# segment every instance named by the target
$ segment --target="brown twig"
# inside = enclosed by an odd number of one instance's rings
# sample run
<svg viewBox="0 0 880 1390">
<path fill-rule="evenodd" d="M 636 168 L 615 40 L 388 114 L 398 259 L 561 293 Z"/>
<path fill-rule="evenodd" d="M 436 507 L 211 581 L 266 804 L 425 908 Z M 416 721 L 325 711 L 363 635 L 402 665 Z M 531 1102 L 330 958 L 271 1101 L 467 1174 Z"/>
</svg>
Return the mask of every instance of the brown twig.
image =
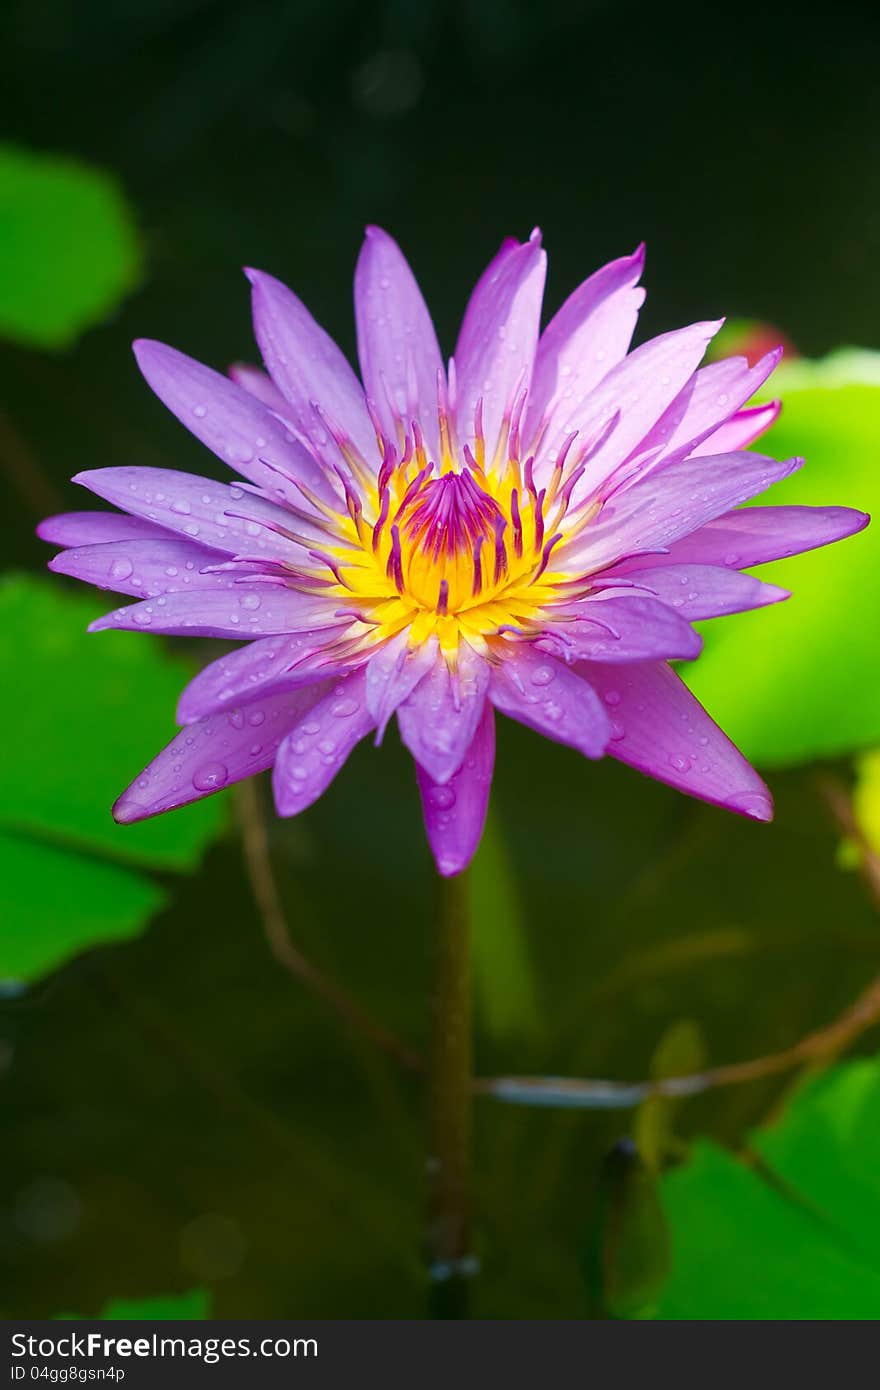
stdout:
<svg viewBox="0 0 880 1390">
<path fill-rule="evenodd" d="M 291 938 L 278 887 L 272 867 L 267 832 L 256 782 L 248 778 L 237 787 L 236 804 L 242 835 L 245 863 L 252 892 L 259 911 L 269 948 L 277 961 L 334 1010 L 351 1028 L 365 1037 L 405 1068 L 412 1071 L 422 1070 L 423 1062 L 421 1056 L 371 1017 L 333 980 L 324 974 L 300 951 Z"/>
</svg>

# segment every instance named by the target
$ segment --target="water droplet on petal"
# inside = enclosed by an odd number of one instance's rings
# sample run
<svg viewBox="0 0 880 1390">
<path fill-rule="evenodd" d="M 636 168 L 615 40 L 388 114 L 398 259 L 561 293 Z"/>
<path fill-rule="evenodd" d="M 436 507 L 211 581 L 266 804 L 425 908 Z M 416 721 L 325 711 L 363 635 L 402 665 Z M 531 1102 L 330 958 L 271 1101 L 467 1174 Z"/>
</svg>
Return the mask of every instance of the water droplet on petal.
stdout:
<svg viewBox="0 0 880 1390">
<path fill-rule="evenodd" d="M 253 594 L 248 594 L 241 599 L 241 606 L 245 609 L 252 611 L 256 610 L 260 607 L 261 601 L 260 596 Z"/>
<path fill-rule="evenodd" d="M 193 773 L 192 782 L 194 789 L 202 791 L 210 791 L 215 790 L 225 785 L 228 779 L 228 768 L 220 762 L 211 762 L 203 765 Z"/>
<path fill-rule="evenodd" d="M 176 500 L 172 503 L 171 510 L 182 515 L 187 515 L 191 513 L 191 505 L 186 499 L 182 498 Z"/>
<path fill-rule="evenodd" d="M 130 577 L 133 571 L 133 566 L 130 560 L 123 558 L 119 558 L 113 562 L 110 571 L 111 578 L 118 580 L 124 580 Z"/>
<path fill-rule="evenodd" d="M 358 707 L 357 702 L 347 697 L 345 697 L 335 702 L 331 707 L 331 714 L 338 718 L 346 718 L 351 716 L 356 712 Z"/>
<path fill-rule="evenodd" d="M 441 810 L 448 810 L 456 803 L 456 794 L 454 789 L 449 786 L 434 786 L 429 790 L 427 799 L 429 803 L 434 809 Z"/>
<path fill-rule="evenodd" d="M 540 686 L 545 686 L 550 684 L 555 678 L 555 671 L 551 666 L 543 665 L 534 669 L 531 673 L 531 679 L 533 684 Z"/>
</svg>

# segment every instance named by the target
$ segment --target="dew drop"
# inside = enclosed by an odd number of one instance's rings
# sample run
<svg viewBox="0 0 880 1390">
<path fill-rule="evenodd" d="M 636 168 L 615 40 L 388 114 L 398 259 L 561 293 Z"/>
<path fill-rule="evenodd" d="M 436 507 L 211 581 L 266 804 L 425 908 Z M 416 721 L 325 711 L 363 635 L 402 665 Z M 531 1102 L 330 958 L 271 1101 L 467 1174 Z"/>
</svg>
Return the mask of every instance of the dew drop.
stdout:
<svg viewBox="0 0 880 1390">
<path fill-rule="evenodd" d="M 290 775 L 293 780 L 299 782 L 303 782 L 307 780 L 308 776 L 308 771 L 303 765 L 298 765 L 291 769 Z"/>
<path fill-rule="evenodd" d="M 202 791 L 212 791 L 225 785 L 228 779 L 228 768 L 220 762 L 211 762 L 203 765 L 193 773 L 192 782 L 194 789 Z"/>
<path fill-rule="evenodd" d="M 238 709 L 234 709 L 227 714 L 228 722 L 232 727 L 238 730 L 242 729 L 245 724 L 245 717 L 242 711 Z"/>
<path fill-rule="evenodd" d="M 351 716 L 356 712 L 358 707 L 357 702 L 349 698 L 345 697 L 335 702 L 331 707 L 331 714 L 338 718 L 346 718 Z"/>
<path fill-rule="evenodd" d="M 531 674 L 532 683 L 539 686 L 545 686 L 550 684 L 555 678 L 555 672 L 551 666 L 542 665 L 534 669 Z"/>
<path fill-rule="evenodd" d="M 248 719 L 249 724 L 254 727 L 260 726 L 265 721 L 265 713 L 261 710 L 254 710 L 249 714 Z"/>
<path fill-rule="evenodd" d="M 133 564 L 127 559 L 121 558 L 114 561 L 111 567 L 110 572 L 111 578 L 119 580 L 125 580 L 131 576 L 133 569 Z"/>
<path fill-rule="evenodd" d="M 621 700 L 621 696 L 619 692 L 613 689 L 605 692 L 604 699 L 606 704 L 613 707 L 619 705 Z"/>
<path fill-rule="evenodd" d="M 171 510 L 182 515 L 189 515 L 191 512 L 191 504 L 185 499 L 177 499 L 172 503 Z"/>
<path fill-rule="evenodd" d="M 206 408 L 202 405 L 198 405 L 193 408 L 193 414 L 200 419 L 204 419 L 207 413 Z"/>
<path fill-rule="evenodd" d="M 434 809 L 441 810 L 449 810 L 455 804 L 456 798 L 455 790 L 449 786 L 433 786 L 428 793 L 428 802 Z"/>
<path fill-rule="evenodd" d="M 259 596 L 254 594 L 248 594 L 241 599 L 241 604 L 242 608 L 252 611 L 259 609 L 261 604 L 261 600 Z"/>
</svg>

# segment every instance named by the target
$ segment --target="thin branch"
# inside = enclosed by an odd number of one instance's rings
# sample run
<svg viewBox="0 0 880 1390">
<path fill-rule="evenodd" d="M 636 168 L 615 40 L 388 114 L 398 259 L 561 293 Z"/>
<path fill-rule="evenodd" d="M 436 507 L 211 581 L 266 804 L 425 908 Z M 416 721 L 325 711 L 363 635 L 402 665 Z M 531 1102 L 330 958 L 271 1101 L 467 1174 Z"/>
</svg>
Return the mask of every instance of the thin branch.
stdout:
<svg viewBox="0 0 880 1390">
<path fill-rule="evenodd" d="M 421 1056 L 372 1018 L 331 978 L 322 973 L 294 944 L 289 931 L 278 886 L 272 867 L 265 821 L 255 780 L 247 779 L 237 787 L 236 806 L 241 829 L 245 863 L 253 896 L 258 909 L 269 948 L 278 963 L 333 1009 L 354 1031 L 358 1032 L 408 1070 L 417 1071 L 423 1068 Z"/>
</svg>

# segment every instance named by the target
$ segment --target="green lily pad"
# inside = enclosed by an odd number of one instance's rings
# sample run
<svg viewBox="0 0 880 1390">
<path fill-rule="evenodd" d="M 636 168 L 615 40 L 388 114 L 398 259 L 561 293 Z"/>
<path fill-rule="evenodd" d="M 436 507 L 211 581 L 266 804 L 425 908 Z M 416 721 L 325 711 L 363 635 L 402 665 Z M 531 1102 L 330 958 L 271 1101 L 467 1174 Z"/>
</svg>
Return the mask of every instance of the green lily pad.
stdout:
<svg viewBox="0 0 880 1390">
<path fill-rule="evenodd" d="M 876 526 L 828 548 L 760 567 L 760 577 L 793 591 L 786 603 L 704 624 L 705 653 L 682 673 L 696 696 L 751 759 L 766 766 L 790 765 L 859 750 L 880 740 L 880 647 L 874 639 L 880 603 L 880 529 Z M 784 401 L 781 418 L 756 447 L 776 457 L 805 456 L 804 468 L 772 489 L 766 500 L 775 504 L 845 505 L 880 513 L 880 475 L 875 464 L 880 450 L 880 354 L 846 350 L 817 363 L 796 362 L 779 372 L 772 383 Z"/>
<path fill-rule="evenodd" d="M 654 1316 L 670 1320 L 874 1320 L 880 1309 L 880 1061 L 855 1061 L 833 1069 L 799 1091 L 776 1124 L 756 1132 L 749 1143 L 759 1165 L 737 1158 L 710 1142 L 698 1143 L 687 1163 L 667 1175 L 662 1184 L 662 1198 L 672 1235 L 672 1272 L 656 1301 Z"/>
<path fill-rule="evenodd" d="M 106 317 L 140 278 L 141 260 L 139 241 L 130 210 L 116 181 L 105 172 L 68 158 L 31 152 L 6 144 L 0 146 L 0 335 L 24 344 L 54 349 L 68 345 L 85 329 Z"/>
<path fill-rule="evenodd" d="M 180 1294 L 131 1299 L 113 1299 L 107 1302 L 98 1316 L 99 1320 L 146 1320 L 151 1321 L 174 1320 L 204 1320 L 210 1316 L 211 1295 L 207 1289 L 196 1288 Z M 64 1320 L 83 1320 L 83 1315 L 75 1314 L 58 1315 Z"/>
<path fill-rule="evenodd" d="M 137 933 L 165 900 L 165 891 L 139 870 L 193 871 L 225 820 L 222 798 L 206 801 L 139 827 L 119 827 L 109 812 L 115 797 L 172 735 L 175 697 L 190 672 L 184 663 L 167 657 L 159 643 L 121 640 L 104 643 L 84 630 L 101 608 L 91 599 L 68 595 L 51 581 L 11 577 L 0 583 L 0 711 L 8 735 L 0 768 L 0 902 L 3 908 L 0 935 L 0 980 L 31 980 L 88 946 Z"/>
</svg>

